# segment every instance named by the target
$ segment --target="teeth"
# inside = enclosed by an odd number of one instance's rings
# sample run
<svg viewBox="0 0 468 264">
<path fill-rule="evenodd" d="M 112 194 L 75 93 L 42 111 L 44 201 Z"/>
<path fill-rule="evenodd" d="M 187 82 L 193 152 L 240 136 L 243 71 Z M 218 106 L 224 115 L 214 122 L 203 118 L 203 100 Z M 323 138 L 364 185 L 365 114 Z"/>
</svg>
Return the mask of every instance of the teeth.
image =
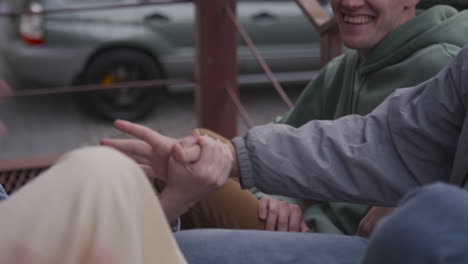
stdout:
<svg viewBox="0 0 468 264">
<path fill-rule="evenodd" d="M 355 24 L 364 24 L 368 23 L 373 20 L 373 18 L 369 16 L 356 16 L 350 17 L 352 16 L 346 16 L 345 14 L 344 19 L 344 21 L 348 23 Z"/>
</svg>

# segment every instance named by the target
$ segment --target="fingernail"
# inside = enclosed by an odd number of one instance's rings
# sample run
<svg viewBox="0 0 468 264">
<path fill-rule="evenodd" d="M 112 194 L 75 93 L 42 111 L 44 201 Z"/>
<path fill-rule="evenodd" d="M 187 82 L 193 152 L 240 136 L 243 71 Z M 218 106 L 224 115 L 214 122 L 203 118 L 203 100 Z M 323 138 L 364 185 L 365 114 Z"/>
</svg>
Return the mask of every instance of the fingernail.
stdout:
<svg viewBox="0 0 468 264">
<path fill-rule="evenodd" d="M 194 139 L 198 142 L 200 138 L 200 135 L 198 131 L 194 130 L 194 132 L 193 130 L 191 136 L 195 138 Z"/>
</svg>

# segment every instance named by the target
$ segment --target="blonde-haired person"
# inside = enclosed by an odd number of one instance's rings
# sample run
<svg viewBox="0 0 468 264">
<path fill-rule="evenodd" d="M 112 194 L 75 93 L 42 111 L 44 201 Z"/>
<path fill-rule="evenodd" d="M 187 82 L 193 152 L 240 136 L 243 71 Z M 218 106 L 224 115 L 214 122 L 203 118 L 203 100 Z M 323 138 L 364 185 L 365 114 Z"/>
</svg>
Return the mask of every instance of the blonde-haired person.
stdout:
<svg viewBox="0 0 468 264">
<path fill-rule="evenodd" d="M 0 263 L 37 264 L 106 264 L 129 263 L 141 264 L 148 263 L 186 263 L 175 242 L 168 224 L 185 211 L 187 202 L 203 198 L 196 196 L 186 196 L 187 189 L 192 189 L 191 178 L 185 179 L 177 176 L 186 174 L 177 173 L 187 167 L 174 161 L 169 162 L 169 155 L 165 157 L 160 176 L 167 182 L 167 187 L 159 196 L 159 200 L 146 175 L 140 166 L 126 156 L 111 148 L 98 146 L 79 149 L 65 155 L 54 165 L 25 186 L 0 203 L 1 220 L 0 229 Z M 222 161 L 217 161 L 224 155 L 231 156 L 225 145 L 220 147 L 212 140 L 199 139 L 197 135 L 191 135 L 177 142 L 180 149 L 174 149 L 175 157 L 184 158 L 191 153 L 199 160 L 198 165 L 191 168 L 195 171 L 199 168 L 205 168 L 208 163 L 215 162 L 219 166 Z M 230 158 L 220 167 L 218 173 L 230 170 Z M 212 186 L 207 185 L 205 189 L 199 186 L 200 195 L 204 195 Z M 208 156 L 200 156 L 200 146 L 204 147 Z M 189 150 L 180 152 L 182 147 Z M 168 173 L 174 175 L 168 179 Z"/>
</svg>

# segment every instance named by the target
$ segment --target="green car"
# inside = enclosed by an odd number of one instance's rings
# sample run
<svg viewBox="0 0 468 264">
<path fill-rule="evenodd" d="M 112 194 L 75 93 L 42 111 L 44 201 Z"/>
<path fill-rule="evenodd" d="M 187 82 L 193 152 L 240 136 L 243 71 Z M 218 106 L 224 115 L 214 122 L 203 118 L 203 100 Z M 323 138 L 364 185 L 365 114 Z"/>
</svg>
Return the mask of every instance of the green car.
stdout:
<svg viewBox="0 0 468 264">
<path fill-rule="evenodd" d="M 194 47 L 195 5 L 191 2 L 156 5 L 135 6 L 122 8 L 87 10 L 59 13 L 40 14 L 41 10 L 146 3 L 150 0 L 8 0 L 4 0 L 4 11 L 25 12 L 20 16 L 11 16 L 0 25 L 5 28 L 0 45 L 1 53 L 8 72 L 7 79 L 15 89 L 58 87 L 81 84 L 107 84 L 124 81 L 182 78 L 193 78 L 195 54 Z M 312 79 L 314 73 L 319 67 L 320 48 L 319 35 L 293 0 L 238 0 L 237 7 L 238 19 L 248 32 L 271 68 L 281 82 L 306 82 Z M 85 93 L 80 93 L 81 101 L 86 108 L 103 117 L 111 119 L 121 118 L 132 120 L 150 113 L 165 90 L 156 88 L 137 88 Z M 239 38 L 238 48 L 239 80 L 241 85 L 268 82 L 267 78 L 243 41 Z M 328 0 L 322 0 L 325 10 L 330 10 Z"/>
</svg>

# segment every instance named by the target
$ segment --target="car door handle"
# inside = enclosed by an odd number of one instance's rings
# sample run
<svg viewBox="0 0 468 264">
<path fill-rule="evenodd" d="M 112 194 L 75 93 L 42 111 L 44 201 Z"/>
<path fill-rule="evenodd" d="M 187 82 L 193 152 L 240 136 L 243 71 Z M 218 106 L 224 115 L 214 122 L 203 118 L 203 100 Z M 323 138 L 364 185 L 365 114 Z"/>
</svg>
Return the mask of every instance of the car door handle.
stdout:
<svg viewBox="0 0 468 264">
<path fill-rule="evenodd" d="M 145 21 L 151 21 L 168 22 L 170 20 L 169 17 L 163 14 L 158 13 L 154 13 L 154 14 L 149 15 L 145 17 Z"/>
<path fill-rule="evenodd" d="M 272 13 L 264 12 L 260 12 L 252 16 L 252 20 L 256 22 L 263 22 L 272 21 L 276 19 L 276 16 L 271 14 Z"/>
</svg>

